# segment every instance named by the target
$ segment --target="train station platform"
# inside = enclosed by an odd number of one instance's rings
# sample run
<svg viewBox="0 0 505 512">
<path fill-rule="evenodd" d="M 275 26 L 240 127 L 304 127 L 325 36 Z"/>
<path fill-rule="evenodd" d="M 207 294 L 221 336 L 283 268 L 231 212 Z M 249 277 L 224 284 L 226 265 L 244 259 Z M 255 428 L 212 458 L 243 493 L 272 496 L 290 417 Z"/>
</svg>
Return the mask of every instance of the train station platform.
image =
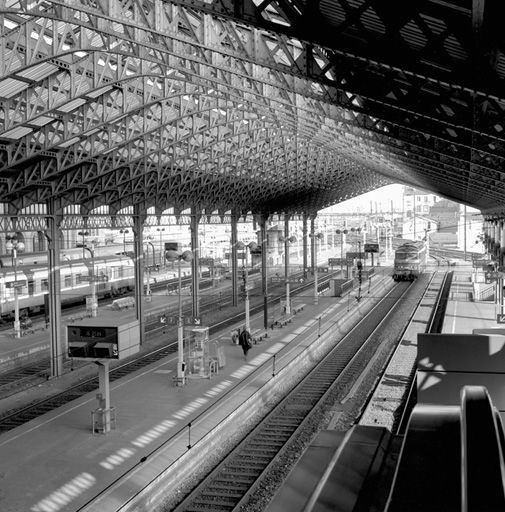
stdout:
<svg viewBox="0 0 505 512">
<path fill-rule="evenodd" d="M 365 299 L 349 308 L 349 297 L 320 297 L 319 304 L 315 306 L 313 297 L 304 296 L 294 299 L 296 304 L 303 305 L 291 321 L 281 328 L 270 329 L 268 338 L 253 346 L 246 361 L 240 347 L 231 343 L 228 331 L 210 341 L 222 348 L 223 364 L 210 378 L 190 377 L 184 387 L 176 387 L 173 382 L 176 371 L 176 354 L 111 383 L 111 403 L 115 411 L 115 423 L 109 433 L 94 433 L 92 427 L 92 411 L 97 408 L 96 392 L 92 392 L 0 436 L 0 472 L 2 476 L 1 511 L 57 512 L 122 511 L 133 510 L 133 503 L 150 500 L 140 494 L 143 488 L 164 477 L 168 468 L 177 472 L 180 465 L 198 464 L 205 453 L 208 433 L 224 422 L 240 424 L 237 411 L 288 365 L 326 332 L 348 332 L 347 325 L 363 312 L 369 301 Z M 494 304 L 449 300 L 444 330 L 454 328 L 456 332 L 469 332 L 477 326 L 489 327 L 494 324 Z M 370 298 L 376 298 L 395 283 L 385 272 L 373 279 Z M 252 317 L 252 329 L 262 327 L 262 317 Z M 227 436 L 223 435 L 220 442 L 226 443 Z M 339 318 L 338 330 L 334 319 Z M 260 400 L 269 400 L 266 394 Z"/>
<path fill-rule="evenodd" d="M 167 468 L 177 469 L 177 464 L 199 464 L 205 451 L 206 435 L 221 422 L 239 421 L 236 412 L 255 395 L 267 400 L 260 392 L 268 382 L 272 382 L 282 369 L 327 332 L 347 332 L 346 322 L 351 322 L 393 285 L 392 279 L 385 272 L 372 280 L 372 293 L 349 309 L 349 297 L 320 297 L 319 304 L 315 306 L 313 297 L 304 296 L 294 299 L 300 310 L 285 327 L 270 329 L 267 338 L 253 347 L 245 360 L 240 346 L 231 343 L 228 331 L 210 341 L 222 347 L 223 365 L 210 378 L 190 377 L 186 385 L 179 388 L 172 383 L 176 371 L 176 354 L 111 383 L 111 404 L 115 410 L 115 423 L 109 433 L 95 433 L 92 429 L 92 411 L 97 408 L 96 392 L 92 392 L 0 436 L 0 473 L 2 477 L 2 492 L 0 496 L 0 510 L 5 511 L 57 512 L 129 510 L 143 487 L 162 477 Z M 261 327 L 262 318 L 253 317 L 251 323 L 252 329 Z M 339 327 L 335 329 L 335 318 L 339 318 Z M 225 443 L 227 438 L 222 435 L 219 442 Z"/>
</svg>

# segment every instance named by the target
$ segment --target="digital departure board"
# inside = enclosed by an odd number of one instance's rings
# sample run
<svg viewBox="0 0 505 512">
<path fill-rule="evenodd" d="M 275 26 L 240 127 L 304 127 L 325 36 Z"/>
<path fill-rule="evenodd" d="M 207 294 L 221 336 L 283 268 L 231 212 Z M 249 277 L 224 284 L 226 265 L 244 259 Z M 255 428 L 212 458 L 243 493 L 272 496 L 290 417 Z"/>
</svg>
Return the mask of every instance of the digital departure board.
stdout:
<svg viewBox="0 0 505 512">
<path fill-rule="evenodd" d="M 118 338 L 118 331 L 117 327 L 74 326 L 68 328 L 68 353 L 69 357 L 87 358 L 94 359 L 119 359 Z"/>
</svg>

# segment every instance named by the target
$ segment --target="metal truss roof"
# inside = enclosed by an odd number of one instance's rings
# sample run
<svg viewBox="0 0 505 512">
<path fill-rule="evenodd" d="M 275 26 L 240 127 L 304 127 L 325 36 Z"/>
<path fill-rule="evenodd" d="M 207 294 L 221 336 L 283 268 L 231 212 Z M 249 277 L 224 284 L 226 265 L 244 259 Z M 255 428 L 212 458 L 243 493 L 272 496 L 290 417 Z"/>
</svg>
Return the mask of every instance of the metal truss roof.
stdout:
<svg viewBox="0 0 505 512">
<path fill-rule="evenodd" d="M 499 25 L 504 13 L 503 2 L 479 0 L 374 0 L 173 0 L 68 0 L 64 1 L 0 0 L 0 203 L 7 204 L 9 213 L 27 212 L 36 205 L 53 204 L 59 210 L 78 204 L 84 213 L 105 206 L 112 215 L 134 206 L 138 212 L 195 209 L 202 212 L 309 213 L 395 181 L 434 192 L 480 209 L 489 216 L 505 214 L 504 144 L 505 64 L 503 53 L 505 36 Z"/>
</svg>

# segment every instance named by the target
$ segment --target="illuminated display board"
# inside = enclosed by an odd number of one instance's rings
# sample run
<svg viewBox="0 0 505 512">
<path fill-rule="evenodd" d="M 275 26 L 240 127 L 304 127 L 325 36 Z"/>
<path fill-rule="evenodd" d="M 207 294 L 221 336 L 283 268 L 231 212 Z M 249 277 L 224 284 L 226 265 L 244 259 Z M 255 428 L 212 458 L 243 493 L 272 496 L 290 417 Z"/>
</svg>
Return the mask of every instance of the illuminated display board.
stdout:
<svg viewBox="0 0 505 512">
<path fill-rule="evenodd" d="M 118 332 L 118 327 L 82 326 L 68 326 L 68 356 L 76 358 L 105 359 L 119 359 Z"/>
</svg>

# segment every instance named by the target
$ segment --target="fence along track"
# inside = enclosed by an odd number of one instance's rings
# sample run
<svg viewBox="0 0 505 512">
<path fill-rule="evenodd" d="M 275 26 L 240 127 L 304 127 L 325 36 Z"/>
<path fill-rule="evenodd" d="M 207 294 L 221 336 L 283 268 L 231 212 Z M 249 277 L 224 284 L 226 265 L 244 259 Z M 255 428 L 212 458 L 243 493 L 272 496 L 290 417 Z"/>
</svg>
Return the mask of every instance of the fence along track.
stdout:
<svg viewBox="0 0 505 512">
<path fill-rule="evenodd" d="M 244 503 L 257 484 L 258 480 L 283 452 L 289 442 L 295 435 L 311 419 L 311 413 L 315 413 L 328 394 L 340 381 L 340 377 L 349 370 L 357 375 L 362 371 L 364 361 L 355 357 L 365 343 L 369 340 L 377 325 L 384 321 L 394 310 L 390 300 L 381 300 L 330 352 L 327 356 L 312 369 L 303 379 L 247 437 L 186 497 L 184 501 L 175 508 L 173 512 L 219 512 L 235 510 Z M 410 283 L 398 283 L 394 289 L 399 296 L 395 296 L 394 303 L 398 303 L 409 288 Z"/>
<path fill-rule="evenodd" d="M 91 377 L 60 393 L 5 414 L 0 419 L 0 435 L 42 415 L 64 405 L 69 402 L 76 399 L 89 392 L 96 390 L 98 386 L 98 377 Z M 151 351 L 141 356 L 114 367 L 110 371 L 110 378 L 111 382 L 174 353 L 177 351 L 177 342 L 172 342 L 165 346 Z M 23 368 L 15 370 L 4 375 L 4 382 L 0 384 L 0 392 L 3 386 L 12 386 L 18 381 L 22 370 L 24 380 L 28 374 L 41 374 L 40 363 L 36 363 Z M 237 314 L 211 326 L 210 331 L 213 334 L 239 321 L 244 317 L 244 312 Z M 264 309 L 262 304 L 250 308 L 251 315 Z M 297 288 L 303 291 L 309 286 L 305 284 Z M 328 287 L 329 276 L 321 285 Z M 275 298 L 272 302 L 278 302 L 279 298 Z M 10 391 L 6 396 L 16 391 Z M 298 293 L 298 289 L 293 292 Z"/>
</svg>

